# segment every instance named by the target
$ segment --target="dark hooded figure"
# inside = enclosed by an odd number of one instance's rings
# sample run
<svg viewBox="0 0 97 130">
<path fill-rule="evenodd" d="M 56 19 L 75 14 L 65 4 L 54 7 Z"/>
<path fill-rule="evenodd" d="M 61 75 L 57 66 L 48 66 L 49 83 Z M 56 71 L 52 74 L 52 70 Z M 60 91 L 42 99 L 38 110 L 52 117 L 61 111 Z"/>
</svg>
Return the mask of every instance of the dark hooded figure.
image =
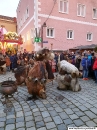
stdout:
<svg viewBox="0 0 97 130">
<path fill-rule="evenodd" d="M 47 62 L 46 60 L 45 65 L 46 63 L 46 69 L 48 73 L 48 79 L 54 79 L 54 75 L 52 71 L 52 68 L 48 60 Z"/>
</svg>

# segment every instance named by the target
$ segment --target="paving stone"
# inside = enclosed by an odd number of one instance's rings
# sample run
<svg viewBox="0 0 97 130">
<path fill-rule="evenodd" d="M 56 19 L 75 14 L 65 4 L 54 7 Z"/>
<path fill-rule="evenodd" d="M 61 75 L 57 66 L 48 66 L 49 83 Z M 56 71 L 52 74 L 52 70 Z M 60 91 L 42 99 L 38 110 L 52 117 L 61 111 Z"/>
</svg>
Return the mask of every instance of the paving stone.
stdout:
<svg viewBox="0 0 97 130">
<path fill-rule="evenodd" d="M 35 122 L 42 121 L 43 120 L 42 116 L 39 116 L 35 117 Z"/>
<path fill-rule="evenodd" d="M 89 109 L 95 114 L 97 114 L 97 108 L 94 107 Z"/>
<path fill-rule="evenodd" d="M 64 123 L 67 125 L 74 123 L 73 122 L 70 118 L 65 120 L 64 119 Z"/>
<path fill-rule="evenodd" d="M 23 111 L 20 111 L 16 113 L 16 117 L 23 117 L 24 113 L 23 115 Z"/>
<path fill-rule="evenodd" d="M 61 124 L 57 126 L 58 128 L 58 130 L 67 130 L 66 126 L 63 124 Z"/>
<path fill-rule="evenodd" d="M 73 114 L 74 112 L 69 108 L 63 110 L 68 114 Z"/>
<path fill-rule="evenodd" d="M 84 116 L 80 117 L 83 122 L 89 121 L 90 120 L 87 116 Z"/>
<path fill-rule="evenodd" d="M 24 122 L 24 117 L 18 117 L 17 119 L 16 117 L 16 122 Z"/>
<path fill-rule="evenodd" d="M 36 128 L 34 127 L 30 127 L 32 128 L 27 128 L 27 130 L 36 130 Z"/>
<path fill-rule="evenodd" d="M 0 122 L 0 127 L 4 127 L 5 126 L 5 122 Z"/>
<path fill-rule="evenodd" d="M 69 115 L 69 116 L 72 120 L 80 118 L 75 114 L 71 114 L 73 115 Z"/>
<path fill-rule="evenodd" d="M 75 113 L 78 115 L 76 116 L 84 116 L 86 114 L 80 111 L 79 111 Z"/>
<path fill-rule="evenodd" d="M 19 122 L 17 123 L 16 124 L 16 128 L 20 128 L 25 126 L 24 123 L 25 122 Z"/>
<path fill-rule="evenodd" d="M 6 121 L 6 119 L 7 118 L 4 117 L 0 118 L 0 122 Z"/>
<path fill-rule="evenodd" d="M 84 106 L 78 106 L 78 107 L 81 111 L 85 111 L 89 109 Z"/>
<path fill-rule="evenodd" d="M 41 113 L 42 112 L 47 110 L 45 107 L 43 108 L 44 107 L 40 108 Z"/>
<path fill-rule="evenodd" d="M 36 112 L 32 114 L 34 114 L 34 116 L 40 116 L 42 114 L 40 112 Z"/>
<path fill-rule="evenodd" d="M 53 111 L 49 111 L 50 115 L 53 117 L 58 115 L 58 114 L 54 109 Z"/>
<path fill-rule="evenodd" d="M 40 111 L 38 110 L 40 109 L 36 108 L 31 111 L 35 112 Z"/>
<path fill-rule="evenodd" d="M 85 111 L 84 113 L 91 119 L 93 119 L 97 117 L 95 114 L 90 111 Z"/>
<path fill-rule="evenodd" d="M 26 122 L 26 127 L 29 128 L 35 126 L 35 125 L 34 121 L 28 121 L 30 122 Z"/>
<path fill-rule="evenodd" d="M 9 115 L 8 114 L 7 119 L 14 119 L 15 117 L 15 115 Z"/>
<path fill-rule="evenodd" d="M 49 111 L 46 111 L 42 112 L 43 119 L 44 118 L 49 117 L 51 115 L 47 112 Z"/>
<path fill-rule="evenodd" d="M 97 125 L 97 124 L 92 121 L 88 121 L 87 123 L 86 121 L 86 125 L 89 127 L 96 127 Z"/>
<path fill-rule="evenodd" d="M 44 127 L 40 127 L 42 128 L 36 129 L 39 130 L 48 130 Z"/>
<path fill-rule="evenodd" d="M 36 128 L 44 127 L 45 125 L 43 121 L 39 121 L 41 122 L 36 122 Z"/>
<path fill-rule="evenodd" d="M 56 117 L 53 117 L 53 119 L 56 125 L 61 124 L 63 123 L 62 119 L 58 116 L 54 116 Z"/>
<path fill-rule="evenodd" d="M 50 111 L 54 110 L 54 108 L 52 107 L 48 107 L 50 108 L 46 108 Z"/>
<path fill-rule="evenodd" d="M 0 130 L 4 130 L 4 128 L 0 128 Z"/>
<path fill-rule="evenodd" d="M 57 107 L 55 108 L 56 112 L 63 112 L 63 109 L 61 107 Z"/>
<path fill-rule="evenodd" d="M 25 119 L 25 121 L 30 121 L 34 119 L 33 116 L 26 116 Z"/>
<path fill-rule="evenodd" d="M 5 130 L 11 130 L 15 129 L 15 124 L 9 124 L 8 126 L 7 124 Z"/>
<path fill-rule="evenodd" d="M 31 110 L 30 112 L 25 112 L 25 116 L 31 116 L 32 114 Z"/>
<path fill-rule="evenodd" d="M 82 126 L 83 125 L 85 124 L 81 121 L 83 120 L 77 119 L 77 120 L 73 120 L 74 124 L 78 127 Z"/>
<path fill-rule="evenodd" d="M 16 130 L 27 130 L 24 128 L 19 128 Z"/>
<path fill-rule="evenodd" d="M 61 120 L 66 119 L 70 117 L 64 112 L 61 112 L 60 114 L 59 112 L 59 116 L 63 119 Z"/>
<path fill-rule="evenodd" d="M 47 130 L 48 129 L 50 129 L 51 130 L 51 129 L 56 127 L 54 123 L 55 122 L 48 122 L 50 123 L 46 123 Z"/>
<path fill-rule="evenodd" d="M 48 118 L 44 118 L 44 122 L 48 123 L 46 122 L 52 122 L 52 118 L 50 117 L 46 117 Z"/>
<path fill-rule="evenodd" d="M 6 122 L 6 124 L 15 124 L 15 119 L 7 119 Z"/>
<path fill-rule="evenodd" d="M 92 120 L 95 121 L 93 122 L 97 123 L 97 118 Z"/>
</svg>

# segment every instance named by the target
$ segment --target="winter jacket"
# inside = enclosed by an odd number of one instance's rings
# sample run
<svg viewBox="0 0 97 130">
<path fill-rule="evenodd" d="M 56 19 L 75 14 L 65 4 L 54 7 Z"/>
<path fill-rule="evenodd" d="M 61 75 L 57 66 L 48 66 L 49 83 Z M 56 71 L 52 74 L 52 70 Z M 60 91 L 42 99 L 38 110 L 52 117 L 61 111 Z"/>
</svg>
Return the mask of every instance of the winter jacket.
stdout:
<svg viewBox="0 0 97 130">
<path fill-rule="evenodd" d="M 91 66 L 91 60 L 90 60 L 87 58 L 83 58 L 81 62 L 82 66 L 83 66 L 83 70 L 88 70 L 89 66 Z"/>
<path fill-rule="evenodd" d="M 93 65 L 93 70 L 97 70 L 97 58 L 96 58 Z"/>
</svg>

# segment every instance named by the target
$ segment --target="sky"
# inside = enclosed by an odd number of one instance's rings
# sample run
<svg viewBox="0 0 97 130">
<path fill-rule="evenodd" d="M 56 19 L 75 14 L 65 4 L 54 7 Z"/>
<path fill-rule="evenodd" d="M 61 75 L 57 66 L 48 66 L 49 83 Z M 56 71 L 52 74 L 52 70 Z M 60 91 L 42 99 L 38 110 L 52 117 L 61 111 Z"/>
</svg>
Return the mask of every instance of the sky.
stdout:
<svg viewBox="0 0 97 130">
<path fill-rule="evenodd" d="M 16 17 L 16 11 L 19 1 L 20 0 L 0 0 L 0 15 L 8 16 L 12 17 Z"/>
</svg>

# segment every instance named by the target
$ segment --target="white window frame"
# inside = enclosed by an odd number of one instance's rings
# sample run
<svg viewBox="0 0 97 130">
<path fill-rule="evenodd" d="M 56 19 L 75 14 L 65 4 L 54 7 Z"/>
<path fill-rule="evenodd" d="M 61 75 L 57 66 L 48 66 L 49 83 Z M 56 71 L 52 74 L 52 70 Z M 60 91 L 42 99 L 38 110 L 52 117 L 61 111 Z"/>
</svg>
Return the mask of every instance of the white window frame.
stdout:
<svg viewBox="0 0 97 130">
<path fill-rule="evenodd" d="M 55 36 L 55 29 L 52 27 L 47 27 L 46 30 L 46 37 L 49 38 L 54 38 Z M 47 30 L 49 29 L 49 30 L 53 29 L 53 36 L 48 35 L 50 36 L 48 36 L 47 32 L 48 34 Z"/>
<path fill-rule="evenodd" d="M 74 38 L 74 30 L 69 29 L 69 30 L 67 30 L 67 39 L 73 40 Z M 72 32 L 72 38 L 70 38 L 70 33 L 68 38 L 68 31 L 70 32 Z"/>
<path fill-rule="evenodd" d="M 97 8 L 95 6 L 92 10 L 93 15 L 93 19 L 97 19 L 97 15 L 96 17 L 94 17 L 94 13 L 93 9 L 96 9 L 96 16 L 97 14 Z"/>
<path fill-rule="evenodd" d="M 77 5 L 77 16 L 84 17 L 85 17 L 86 13 L 86 5 L 79 3 Z M 81 8 L 81 11 L 79 15 L 78 13 L 78 9 L 80 4 Z M 82 15 L 82 6 L 84 6 L 84 15 Z"/>
<path fill-rule="evenodd" d="M 86 36 L 87 41 L 91 41 L 89 42 L 93 41 L 93 33 L 89 32 L 88 32 Z M 87 38 L 90 33 L 91 35 L 91 39 L 90 40 Z"/>
<path fill-rule="evenodd" d="M 69 7 L 69 3 L 68 0 L 59 0 L 59 12 L 62 13 L 68 14 Z M 60 1 L 67 2 L 67 11 L 65 12 L 60 10 Z"/>
</svg>

